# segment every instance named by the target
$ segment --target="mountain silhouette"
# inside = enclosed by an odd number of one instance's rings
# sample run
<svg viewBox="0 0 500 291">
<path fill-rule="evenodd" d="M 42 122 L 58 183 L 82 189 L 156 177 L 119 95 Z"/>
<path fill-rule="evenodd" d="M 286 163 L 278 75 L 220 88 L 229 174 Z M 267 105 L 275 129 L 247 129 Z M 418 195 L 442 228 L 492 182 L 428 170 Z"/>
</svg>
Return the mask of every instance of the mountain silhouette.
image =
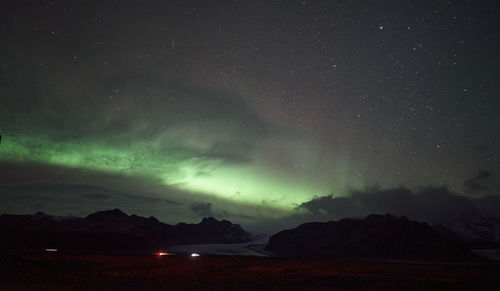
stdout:
<svg viewBox="0 0 500 291">
<path fill-rule="evenodd" d="M 305 223 L 293 229 L 282 231 L 270 237 L 269 242 L 265 249 L 281 256 L 305 258 L 352 259 L 414 260 L 433 261 L 449 261 L 472 260 L 477 258 L 468 249 L 457 241 L 442 235 L 426 223 L 411 221 L 405 217 L 398 218 L 392 215 L 376 215 L 372 214 L 363 219 L 343 219 L 338 221 Z"/>
<path fill-rule="evenodd" d="M 159 221 L 154 217 L 147 218 L 135 215 L 128 215 L 118 209 L 95 212 L 84 218 L 68 217 L 55 217 L 39 212 L 33 215 L 14 215 L 6 214 L 0 215 L 0 249 L 34 249 L 57 248 L 63 250 L 98 251 L 112 252 L 129 251 L 148 251 L 162 249 L 175 244 L 228 243 L 238 243 L 250 241 L 252 236 L 241 227 L 226 220 L 220 221 L 214 218 L 205 218 L 198 224 L 191 224 L 181 223 L 174 226 Z"/>
</svg>

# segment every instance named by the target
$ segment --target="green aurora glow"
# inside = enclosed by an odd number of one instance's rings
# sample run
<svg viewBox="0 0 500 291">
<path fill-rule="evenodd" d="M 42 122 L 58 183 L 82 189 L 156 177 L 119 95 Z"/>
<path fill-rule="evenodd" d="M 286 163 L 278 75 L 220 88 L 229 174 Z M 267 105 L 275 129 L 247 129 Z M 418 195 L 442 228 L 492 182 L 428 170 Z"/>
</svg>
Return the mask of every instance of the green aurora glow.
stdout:
<svg viewBox="0 0 500 291">
<path fill-rule="evenodd" d="M 137 1 L 120 3 L 90 0 L 80 1 L 6 1 L 1 10 L 0 81 L 0 212 L 30 213 L 37 211 L 66 215 L 86 215 L 93 211 L 118 207 L 169 221 L 195 221 L 205 215 L 249 222 L 296 213 L 298 205 L 317 195 L 349 196 L 353 191 L 377 185 L 382 188 L 442 186 L 462 196 L 498 195 L 499 175 L 500 123 L 497 13 L 489 4 L 417 2 L 397 5 L 384 1 L 370 1 L 362 10 L 356 1 L 235 1 L 215 3 L 208 1 Z M 86 187 L 102 187 L 88 195 Z M 198 206 L 210 205 L 201 213 Z"/>
<path fill-rule="evenodd" d="M 114 147 L 97 142 L 56 142 L 44 136 L 12 136 L 5 139 L 2 145 L 2 159 L 26 163 L 31 162 L 101 171 L 129 176 L 134 176 L 159 179 L 166 185 L 238 202 L 257 204 L 266 203 L 284 209 L 290 209 L 308 198 L 303 194 L 310 192 L 314 186 L 309 183 L 295 179 L 274 175 L 264 168 L 245 166 L 224 165 L 218 160 L 208 160 L 200 156 L 201 152 L 196 154 L 191 151 L 174 150 L 160 153 L 154 151 L 151 146 L 146 143 L 139 143 L 128 146 Z M 311 196 L 316 193 L 327 193 L 328 189 L 316 189 L 322 192 L 312 192 Z"/>
</svg>

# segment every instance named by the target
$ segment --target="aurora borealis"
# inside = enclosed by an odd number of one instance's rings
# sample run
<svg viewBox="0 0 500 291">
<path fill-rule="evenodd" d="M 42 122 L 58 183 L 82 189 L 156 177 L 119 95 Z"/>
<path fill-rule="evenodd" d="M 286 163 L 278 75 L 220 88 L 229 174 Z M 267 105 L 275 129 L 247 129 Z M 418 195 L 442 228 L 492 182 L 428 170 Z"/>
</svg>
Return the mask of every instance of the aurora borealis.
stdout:
<svg viewBox="0 0 500 291">
<path fill-rule="evenodd" d="M 493 1 L 399 1 L 35 1 L 1 1 L 0 90 L 0 184 L 0 212 L 30 213 L 37 210 L 60 215 L 84 215 L 96 210 L 119 207 L 128 212 L 151 215 L 170 222 L 197 220 L 204 213 L 246 223 L 293 214 L 315 196 L 348 196 L 354 191 L 377 185 L 382 188 L 403 186 L 412 189 L 429 186 L 445 187 L 458 195 L 473 198 L 499 194 L 500 184 L 498 177 L 500 129 L 498 5 Z M 199 211 L 199 205 L 207 205 L 207 211 Z"/>
</svg>

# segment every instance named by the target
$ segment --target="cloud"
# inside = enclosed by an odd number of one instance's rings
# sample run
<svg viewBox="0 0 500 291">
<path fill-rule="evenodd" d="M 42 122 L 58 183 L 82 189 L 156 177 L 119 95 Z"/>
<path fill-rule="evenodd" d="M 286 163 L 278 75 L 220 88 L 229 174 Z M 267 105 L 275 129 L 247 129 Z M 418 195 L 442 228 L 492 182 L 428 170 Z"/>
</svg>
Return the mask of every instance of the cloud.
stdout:
<svg viewBox="0 0 500 291">
<path fill-rule="evenodd" d="M 476 146 L 475 145 L 474 150 L 480 153 L 484 153 L 489 152 L 490 148 L 486 145 L 484 144 L 480 144 Z"/>
<path fill-rule="evenodd" d="M 194 202 L 189 205 L 191 212 L 195 214 L 199 217 L 199 216 L 204 217 L 212 217 L 220 219 L 227 219 L 233 222 L 242 223 L 246 225 L 255 223 L 255 222 L 261 220 L 254 216 L 236 212 L 232 212 L 221 207 L 216 207 L 213 203 L 207 202 Z M 239 209 L 232 209 L 237 211 Z"/>
<path fill-rule="evenodd" d="M 478 198 L 473 200 L 476 205 L 481 209 L 481 211 L 489 215 L 494 216 L 495 216 L 500 219 L 500 195 L 490 195 L 484 197 Z"/>
<path fill-rule="evenodd" d="M 98 186 L 90 185 L 55 183 L 27 183 L 25 184 L 6 184 L 0 185 L 0 193 L 4 198 L 8 198 L 13 201 L 17 201 L 21 199 L 30 199 L 34 201 L 51 201 L 55 202 L 68 201 L 72 201 L 85 204 L 93 200 L 95 201 L 112 200 L 116 203 L 130 202 L 131 205 L 139 203 L 161 203 L 173 205 L 180 205 L 180 203 L 168 199 L 151 196 L 136 194 L 132 194 L 121 191 Z"/>
<path fill-rule="evenodd" d="M 273 233 L 288 228 L 293 228 L 300 224 L 313 221 L 321 221 L 338 220 L 344 218 L 361 218 L 371 214 L 384 214 L 389 213 L 398 216 L 405 216 L 414 220 L 445 224 L 459 221 L 480 214 L 489 215 L 500 219 L 500 195 L 492 195 L 475 199 L 457 195 L 444 187 L 426 187 L 413 190 L 403 187 L 384 189 L 373 187 L 364 190 L 352 191 L 349 196 L 337 196 L 332 195 L 316 196 L 305 202 L 298 205 L 293 214 L 277 219 L 262 219 L 248 225 L 249 229 L 256 233 Z"/>
<path fill-rule="evenodd" d="M 381 189 L 375 188 L 362 191 L 354 191 L 349 197 L 339 197 L 327 196 L 314 198 L 309 201 L 303 203 L 298 206 L 298 210 L 306 210 L 318 218 L 338 219 L 346 217 L 362 217 L 369 214 L 375 213 L 382 214 L 389 213 L 401 216 L 403 215 L 413 219 L 436 222 L 444 222 L 450 220 L 455 220 L 465 215 L 471 215 L 479 211 L 473 200 L 452 193 L 446 188 L 442 188 L 428 187 L 413 191 L 407 188 L 401 187 L 390 189 Z"/>
<path fill-rule="evenodd" d="M 201 155 L 200 154 L 200 158 L 204 159 L 213 160 L 218 160 L 222 161 L 227 164 L 244 164 L 249 163 L 253 161 L 253 159 L 242 155 L 239 155 L 227 153 L 220 153 L 208 152 Z"/>
<path fill-rule="evenodd" d="M 334 214 L 340 217 L 345 217 L 355 215 L 357 211 L 356 205 L 352 199 L 347 197 L 342 197 L 334 198 L 333 195 L 327 195 L 329 196 L 315 197 L 307 202 L 301 204 L 296 208 L 301 209 L 306 209 L 315 214 L 321 215 L 324 214 Z"/>
<path fill-rule="evenodd" d="M 274 126 L 262 119 L 255 109 L 240 96 L 232 92 L 192 85 L 191 79 L 170 76 L 168 72 L 157 72 L 155 66 L 140 69 L 133 63 L 116 62 L 108 70 L 95 70 L 95 66 L 81 63 L 76 72 L 74 66 L 63 61 L 53 64 L 49 72 L 41 70 L 39 60 L 18 57 L 19 52 L 0 55 L 0 95 L 2 99 L 0 110 L 0 133 L 3 139 L 0 149 L 5 148 L 0 160 L 46 163 L 118 172 L 129 171 L 146 175 L 155 175 L 170 183 L 179 182 L 186 171 L 184 165 L 189 164 L 189 173 L 209 174 L 216 168 L 228 165 L 241 166 L 251 163 L 260 141 L 269 137 Z M 58 55 L 55 51 L 42 49 L 39 53 L 42 58 L 52 59 Z"/>
<path fill-rule="evenodd" d="M 165 141 L 170 138 L 176 139 L 179 146 L 201 148 L 208 153 L 215 146 L 220 153 L 220 143 L 226 149 L 235 148 L 242 153 L 247 152 L 253 148 L 252 141 L 267 136 L 269 125 L 259 117 L 255 110 L 235 94 L 187 85 L 178 80 L 167 81 L 149 72 L 135 72 L 136 68 L 123 65 L 120 70 L 129 72 L 103 76 L 95 73 L 86 78 L 77 78 L 61 73 L 59 82 L 65 86 L 56 90 L 50 82 L 45 81 L 42 73 L 35 70 L 26 70 L 24 63 L 21 70 L 18 62 L 7 60 L 10 65 L 4 70 L 10 72 L 9 77 L 0 75 L 0 92 L 3 97 L 0 118 L 2 129 L 8 132 L 41 133 L 53 139 L 63 141 L 73 141 L 98 140 L 105 143 L 120 146 L 143 141 L 157 140 L 160 144 L 158 150 L 168 150 L 169 146 Z M 72 68 L 60 68 L 64 71 Z M 87 89 L 81 90 L 82 84 Z"/>
<path fill-rule="evenodd" d="M 44 212 L 55 215 L 64 215 L 85 216 L 94 211 L 112 208 L 119 208 L 139 215 L 156 216 L 167 222 L 171 221 L 176 222 L 188 218 L 183 208 L 186 199 L 195 199 L 196 194 L 188 193 L 162 185 L 156 180 L 145 177 L 133 177 L 98 171 L 41 164 L 14 163 L 2 162 L 0 166 L 0 213 L 14 213 L 27 214 L 33 211 L 31 206 L 37 204 L 44 205 Z M 183 197 L 182 202 L 177 198 Z"/>
<path fill-rule="evenodd" d="M 82 194 L 82 197 L 90 199 L 102 200 L 106 200 L 110 199 L 111 195 L 107 194 L 99 193 L 91 193 L 87 194 Z"/>
<path fill-rule="evenodd" d="M 481 171 L 481 173 L 480 171 L 476 177 L 476 179 L 481 180 L 487 179 L 491 177 L 492 175 L 492 173 L 488 171 Z"/>
<path fill-rule="evenodd" d="M 492 173 L 489 171 L 480 171 L 477 175 L 472 178 L 467 180 L 464 182 L 464 186 L 465 190 L 469 193 L 473 193 L 481 191 L 490 190 L 490 188 L 487 184 L 489 179 L 492 177 Z"/>
<path fill-rule="evenodd" d="M 212 210 L 212 204 L 207 202 L 208 203 L 191 203 L 190 206 L 191 211 L 192 211 L 197 214 L 204 217 L 211 217 L 215 216 Z"/>
<path fill-rule="evenodd" d="M 0 162 L 0 213 L 10 213 L 25 214 L 32 213 L 40 208 L 33 208 L 36 204 L 43 205 L 43 211 L 48 214 L 62 216 L 66 215 L 79 216 L 86 216 L 90 213 L 101 210 L 119 208 L 128 213 L 148 217 L 153 215 L 161 221 L 172 224 L 183 222 L 198 222 L 200 217 L 204 215 L 227 219 L 245 225 L 262 219 L 262 216 L 284 215 L 274 208 L 245 203 L 219 197 L 207 197 L 205 193 L 178 189 L 164 184 L 159 180 L 143 177 L 137 177 L 84 169 L 63 167 L 53 165 Z M 197 211 L 202 211 L 202 207 L 195 205 L 200 202 L 211 203 L 211 210 L 206 206 L 204 212 L 196 213 L 190 208 L 193 202 Z"/>
</svg>

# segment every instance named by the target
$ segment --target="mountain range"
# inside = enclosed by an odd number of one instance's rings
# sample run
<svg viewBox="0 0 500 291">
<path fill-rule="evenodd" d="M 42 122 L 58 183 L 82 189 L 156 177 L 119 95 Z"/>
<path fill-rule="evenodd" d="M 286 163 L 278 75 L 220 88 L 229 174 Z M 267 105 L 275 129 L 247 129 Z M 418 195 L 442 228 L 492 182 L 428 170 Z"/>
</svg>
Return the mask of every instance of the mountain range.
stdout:
<svg viewBox="0 0 500 291">
<path fill-rule="evenodd" d="M 163 249 L 169 246 L 177 244 L 226 243 L 238 243 L 250 241 L 253 236 L 241 227 L 226 220 L 220 221 L 211 217 L 207 217 L 197 224 L 189 224 L 183 223 L 172 225 L 161 222 L 154 217 L 147 218 L 135 215 L 128 215 L 117 208 L 113 210 L 99 211 L 82 218 L 72 217 L 55 217 L 39 212 L 33 215 L 16 215 L 6 214 L 0 215 L 0 249 L 36 249 L 55 248 L 65 250 L 103 251 L 109 252 L 132 251 L 149 251 Z"/>
<path fill-rule="evenodd" d="M 433 225 L 423 222 L 412 221 L 405 217 L 398 217 L 389 214 L 383 215 L 372 214 L 362 219 L 354 219 L 348 218 L 336 221 L 304 223 L 292 229 L 281 231 L 270 237 L 264 251 L 270 254 L 286 257 L 323 259 L 361 259 L 443 261 L 455 261 L 474 260 L 478 258 L 469 250 L 475 246 L 497 246 L 499 238 L 494 235 L 497 226 L 495 222 L 479 216 L 472 220 L 449 227 L 448 225 Z M 18 215 L 6 214 L 0 215 L 0 250 L 31 250 L 58 249 L 68 251 L 103 252 L 147 252 L 163 250 L 173 245 L 194 244 L 219 244 L 242 243 L 251 241 L 254 237 L 240 226 L 229 221 L 206 217 L 198 224 L 181 223 L 172 225 L 158 221 L 155 217 L 147 218 L 135 215 L 128 215 L 118 209 L 95 212 L 83 218 L 50 216 L 41 212 L 31 215 Z"/>
</svg>

